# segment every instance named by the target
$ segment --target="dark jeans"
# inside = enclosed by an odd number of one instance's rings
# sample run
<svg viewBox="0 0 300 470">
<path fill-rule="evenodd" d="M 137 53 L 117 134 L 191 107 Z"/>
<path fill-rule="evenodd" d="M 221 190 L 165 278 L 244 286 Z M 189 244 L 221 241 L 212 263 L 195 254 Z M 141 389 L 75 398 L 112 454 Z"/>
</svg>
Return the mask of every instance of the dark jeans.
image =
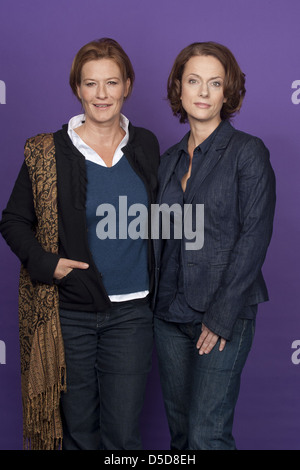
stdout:
<svg viewBox="0 0 300 470">
<path fill-rule="evenodd" d="M 201 323 L 195 324 L 181 324 L 168 322 L 155 318 L 154 323 L 155 340 L 158 356 L 161 381 L 165 405 L 171 436 L 171 448 L 179 450 L 190 449 L 194 450 L 217 449 L 223 450 L 236 448 L 234 439 L 232 435 L 232 429 L 235 406 L 238 398 L 241 374 L 252 344 L 255 327 L 255 320 L 238 319 L 235 325 L 234 332 L 231 340 L 227 342 L 225 348 L 221 353 L 218 349 L 219 342 L 208 355 L 200 356 L 196 348 L 196 344 L 201 332 Z"/>
<path fill-rule="evenodd" d="M 67 450 L 78 449 L 88 450 L 107 449 L 141 449 L 141 440 L 139 428 L 139 420 L 144 400 L 144 395 L 148 372 L 151 367 L 153 340 L 153 316 L 146 299 L 114 303 L 107 311 L 97 313 L 60 310 L 60 317 L 65 350 L 67 373 L 67 392 L 62 395 L 61 405 L 64 434 L 63 449 Z"/>
</svg>

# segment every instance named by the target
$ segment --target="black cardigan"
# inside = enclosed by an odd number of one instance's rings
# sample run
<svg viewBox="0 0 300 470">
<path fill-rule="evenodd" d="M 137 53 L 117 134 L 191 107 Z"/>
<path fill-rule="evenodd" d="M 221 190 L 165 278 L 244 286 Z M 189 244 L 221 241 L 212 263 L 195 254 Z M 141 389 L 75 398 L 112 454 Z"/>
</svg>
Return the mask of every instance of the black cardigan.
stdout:
<svg viewBox="0 0 300 470">
<path fill-rule="evenodd" d="M 67 133 L 67 124 L 60 130 L 54 133 L 55 151 L 57 175 L 59 248 L 59 255 L 45 252 L 36 240 L 33 228 L 36 224 L 31 183 L 25 161 L 22 166 L 6 208 L 3 212 L 0 224 L 0 231 L 8 244 L 28 271 L 33 282 L 54 283 L 53 274 L 60 257 L 86 262 L 90 267 L 86 270 L 75 269 L 59 282 L 60 304 L 62 308 L 84 311 L 100 311 L 110 306 L 110 301 L 103 285 L 102 278 L 95 265 L 88 246 L 85 208 L 86 188 L 86 169 L 84 156 L 76 149 Z M 148 196 L 149 204 L 156 203 L 157 173 L 159 162 L 159 146 L 156 137 L 146 129 L 135 127 L 129 124 L 129 142 L 122 150 L 134 170 L 144 182 Z M 148 244 L 148 263 L 150 279 L 150 291 L 152 290 L 154 273 L 152 243 L 149 235 Z M 149 222 L 149 234 L 151 229 Z"/>
</svg>

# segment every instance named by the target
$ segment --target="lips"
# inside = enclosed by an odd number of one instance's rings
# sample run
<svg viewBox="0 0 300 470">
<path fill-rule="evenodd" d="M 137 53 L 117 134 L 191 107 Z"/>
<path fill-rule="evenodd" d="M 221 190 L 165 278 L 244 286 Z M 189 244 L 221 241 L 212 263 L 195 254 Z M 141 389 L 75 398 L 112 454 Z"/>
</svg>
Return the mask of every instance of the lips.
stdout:
<svg viewBox="0 0 300 470">
<path fill-rule="evenodd" d="M 95 104 L 93 105 L 97 108 L 103 109 L 107 108 L 111 106 L 110 104 Z"/>
<path fill-rule="evenodd" d="M 206 103 L 200 102 L 198 102 L 194 104 L 196 105 L 196 106 L 202 109 L 206 109 L 210 108 L 210 105 Z"/>
</svg>

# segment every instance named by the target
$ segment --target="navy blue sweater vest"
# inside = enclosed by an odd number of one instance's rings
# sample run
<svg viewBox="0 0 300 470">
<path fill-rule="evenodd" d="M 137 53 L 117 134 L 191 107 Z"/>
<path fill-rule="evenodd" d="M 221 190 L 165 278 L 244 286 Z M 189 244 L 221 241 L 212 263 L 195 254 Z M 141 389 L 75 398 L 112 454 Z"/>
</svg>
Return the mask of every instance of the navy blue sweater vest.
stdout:
<svg viewBox="0 0 300 470">
<path fill-rule="evenodd" d="M 137 238 L 130 236 L 130 229 L 128 235 L 128 226 L 137 216 L 128 216 L 128 209 L 134 204 L 142 204 L 146 210 L 148 203 L 147 193 L 143 183 L 133 169 L 124 155 L 117 164 L 111 167 L 104 167 L 86 160 L 87 176 L 87 190 L 86 211 L 89 247 L 96 265 L 102 276 L 104 285 L 108 295 L 119 295 L 148 290 L 149 286 L 147 255 L 147 238 L 142 234 L 147 233 L 147 217 L 142 218 L 145 227 L 138 227 L 137 232 L 141 231 L 141 236 Z"/>
</svg>

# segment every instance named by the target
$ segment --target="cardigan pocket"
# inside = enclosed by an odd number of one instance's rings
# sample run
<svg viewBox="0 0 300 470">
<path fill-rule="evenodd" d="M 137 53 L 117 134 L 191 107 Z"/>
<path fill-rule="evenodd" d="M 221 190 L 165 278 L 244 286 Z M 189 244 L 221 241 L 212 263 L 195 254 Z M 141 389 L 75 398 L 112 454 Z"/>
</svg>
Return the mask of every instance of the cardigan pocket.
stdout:
<svg viewBox="0 0 300 470">
<path fill-rule="evenodd" d="M 72 269 L 68 274 L 61 279 L 54 282 L 58 285 L 59 291 L 59 300 L 64 303 L 79 304 L 91 304 L 93 301 L 92 297 L 89 291 L 77 274 L 78 269 Z"/>
</svg>

